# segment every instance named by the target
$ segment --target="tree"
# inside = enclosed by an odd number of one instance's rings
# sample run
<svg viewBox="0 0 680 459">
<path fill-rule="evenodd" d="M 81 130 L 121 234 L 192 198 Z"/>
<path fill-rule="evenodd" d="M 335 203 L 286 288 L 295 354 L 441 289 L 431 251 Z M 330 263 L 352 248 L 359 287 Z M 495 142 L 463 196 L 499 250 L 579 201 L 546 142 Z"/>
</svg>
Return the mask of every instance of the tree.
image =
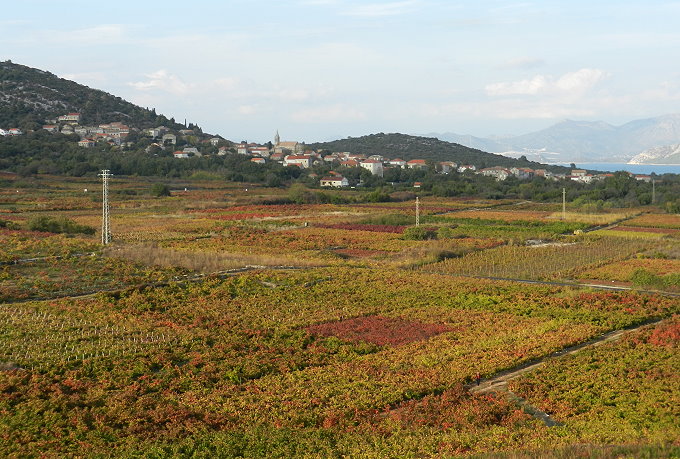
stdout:
<svg viewBox="0 0 680 459">
<path fill-rule="evenodd" d="M 152 195 L 156 197 L 170 196 L 171 195 L 169 187 L 166 184 L 156 183 L 152 186 L 151 193 Z"/>
</svg>

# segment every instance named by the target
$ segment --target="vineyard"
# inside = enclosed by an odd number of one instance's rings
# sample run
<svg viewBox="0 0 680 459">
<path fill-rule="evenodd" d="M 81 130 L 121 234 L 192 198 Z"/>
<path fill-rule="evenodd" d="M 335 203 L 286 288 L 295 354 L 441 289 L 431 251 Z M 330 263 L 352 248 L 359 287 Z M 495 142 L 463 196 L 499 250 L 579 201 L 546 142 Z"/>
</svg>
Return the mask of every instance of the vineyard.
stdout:
<svg viewBox="0 0 680 459">
<path fill-rule="evenodd" d="M 554 205 L 422 196 L 419 202 L 420 232 L 414 232 L 415 200 L 373 203 L 353 202 L 360 192 L 350 190 L 340 204 L 300 204 L 286 201 L 283 190 L 196 181 L 173 184 L 171 196 L 154 198 L 144 193 L 144 183 L 118 178 L 112 182 L 113 243 L 102 250 L 98 234 L 59 234 L 29 230 L 27 224 L 34 215 L 58 216 L 99 229 L 99 211 L 89 194 L 97 184 L 86 178 L 61 185 L 46 177 L 34 190 L 14 186 L 0 191 L 0 243 L 0 454 L 4 457 L 312 457 L 437 457 L 562 450 L 588 445 L 597 453 L 617 444 L 633 455 L 649 448 L 654 456 L 677 453 L 677 326 L 680 303 L 675 285 L 680 249 L 667 216 L 637 209 L 614 209 L 599 215 L 571 212 L 563 221 Z M 552 360 L 512 383 L 511 390 L 562 422 L 551 428 L 508 399 L 468 392 L 477 375 L 484 378 L 537 361 L 611 331 L 640 326 L 667 317 L 660 323 L 631 333 L 620 341 Z M 607 233 L 623 227 L 664 230 L 655 237 L 624 237 Z M 582 287 L 579 282 L 613 282 L 631 290 L 615 291 Z M 618 227 L 590 232 L 595 226 L 617 223 Z"/>
<path fill-rule="evenodd" d="M 660 444 L 671 441 L 677 445 L 680 389 L 680 355 L 678 351 L 680 340 L 680 318 L 675 316 L 665 322 L 633 333 L 618 342 L 593 349 L 579 355 L 556 361 L 533 373 L 511 383 L 511 389 L 527 399 L 532 400 L 563 423 L 563 434 L 581 438 L 585 442 L 597 444 L 602 442 L 621 443 L 644 442 Z"/>
<path fill-rule="evenodd" d="M 652 249 L 654 245 L 645 241 L 613 238 L 591 238 L 576 238 L 562 242 L 537 244 L 532 246 L 524 246 L 508 245 L 470 254 L 460 258 L 447 259 L 435 264 L 428 265 L 425 269 L 429 271 L 473 276 L 500 277 L 522 279 L 563 279 L 568 276 L 576 269 L 618 260 L 623 260 L 639 252 Z"/>
</svg>

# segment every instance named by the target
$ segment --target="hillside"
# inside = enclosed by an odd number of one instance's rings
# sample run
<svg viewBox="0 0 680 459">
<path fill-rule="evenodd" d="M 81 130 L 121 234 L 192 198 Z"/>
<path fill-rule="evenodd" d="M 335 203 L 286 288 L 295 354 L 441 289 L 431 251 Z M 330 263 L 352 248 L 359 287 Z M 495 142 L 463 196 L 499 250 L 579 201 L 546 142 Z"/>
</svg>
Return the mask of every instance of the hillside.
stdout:
<svg viewBox="0 0 680 459">
<path fill-rule="evenodd" d="M 539 168 L 547 168 L 554 171 L 563 171 L 567 168 L 556 166 L 548 166 L 535 162 L 522 159 L 513 159 L 501 155 L 490 153 L 434 138 L 417 136 L 395 133 L 379 133 L 355 138 L 351 137 L 330 142 L 309 144 L 309 147 L 315 149 L 324 149 L 332 151 L 345 151 L 358 154 L 373 155 L 382 155 L 388 158 L 400 158 L 404 160 L 421 159 L 436 161 L 453 161 L 459 164 L 472 164 L 479 168 L 495 166 Z"/>
<path fill-rule="evenodd" d="M 628 164 L 680 164 L 680 144 L 675 144 L 666 146 L 651 148 L 637 155 L 630 160 Z"/>
<path fill-rule="evenodd" d="M 173 129 L 182 129 L 184 126 L 155 113 L 155 111 L 140 107 L 113 95 L 59 77 L 49 72 L 13 63 L 9 61 L 0 62 L 0 128 L 18 127 L 25 131 L 39 129 L 46 120 L 71 112 L 80 112 L 83 124 L 93 124 L 108 123 L 117 121 L 132 125 L 138 128 L 147 128 L 163 125 Z"/>
</svg>

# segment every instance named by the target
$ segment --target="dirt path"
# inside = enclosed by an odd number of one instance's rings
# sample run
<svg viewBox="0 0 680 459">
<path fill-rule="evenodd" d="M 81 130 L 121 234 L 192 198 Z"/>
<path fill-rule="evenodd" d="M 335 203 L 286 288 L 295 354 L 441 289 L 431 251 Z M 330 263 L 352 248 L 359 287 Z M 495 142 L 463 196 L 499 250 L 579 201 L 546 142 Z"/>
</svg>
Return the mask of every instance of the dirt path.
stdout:
<svg viewBox="0 0 680 459">
<path fill-rule="evenodd" d="M 478 384 L 474 382 L 465 386 L 472 394 L 493 394 L 504 397 L 520 406 L 526 412 L 543 422 L 548 427 L 562 425 L 553 419 L 545 412 L 532 405 L 526 400 L 509 390 L 507 386 L 508 382 L 537 369 L 544 365 L 548 360 L 574 354 L 585 349 L 596 347 L 619 339 L 624 335 L 648 325 L 660 323 L 667 318 L 655 318 L 631 327 L 612 331 L 581 344 L 568 347 L 544 357 L 498 373 L 488 378 L 481 379 Z"/>
</svg>

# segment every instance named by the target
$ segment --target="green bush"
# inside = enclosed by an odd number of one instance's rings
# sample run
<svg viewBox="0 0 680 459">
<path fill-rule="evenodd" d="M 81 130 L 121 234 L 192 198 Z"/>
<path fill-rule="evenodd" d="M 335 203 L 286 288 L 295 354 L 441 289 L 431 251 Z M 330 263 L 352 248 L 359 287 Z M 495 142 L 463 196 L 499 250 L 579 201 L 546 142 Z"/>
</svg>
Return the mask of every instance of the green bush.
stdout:
<svg viewBox="0 0 680 459">
<path fill-rule="evenodd" d="M 664 288 L 671 287 L 680 287 L 680 274 L 676 273 L 673 273 L 662 276 L 657 275 L 643 268 L 639 268 L 634 271 L 630 278 L 630 280 L 634 285 L 639 286 Z"/>
<path fill-rule="evenodd" d="M 151 194 L 156 197 L 169 196 L 171 195 L 169 187 L 165 184 L 157 183 L 153 185 L 151 190 Z"/>
<path fill-rule="evenodd" d="M 657 285 L 661 284 L 661 278 L 653 273 L 643 268 L 639 268 L 634 271 L 630 277 L 630 281 L 637 286 L 648 286 Z"/>
<path fill-rule="evenodd" d="M 78 233 L 83 234 L 95 234 L 95 229 L 86 225 L 81 225 L 65 217 L 54 217 L 45 215 L 31 218 L 28 223 L 28 230 L 56 233 L 61 233 L 74 234 Z"/>
<path fill-rule="evenodd" d="M 413 226 L 405 229 L 403 233 L 402 238 L 408 240 L 421 240 L 436 239 L 437 235 L 434 229 L 421 226 Z"/>
<path fill-rule="evenodd" d="M 443 226 L 438 228 L 437 233 L 437 239 L 449 239 L 458 237 L 458 233 L 453 229 L 457 227 L 458 226 L 454 224 L 455 225 Z"/>
<path fill-rule="evenodd" d="M 396 214 L 389 214 L 379 215 L 367 218 L 360 221 L 360 223 L 365 224 L 381 225 L 402 226 L 409 225 L 413 224 L 414 218 L 408 215 L 395 213 Z"/>
</svg>

